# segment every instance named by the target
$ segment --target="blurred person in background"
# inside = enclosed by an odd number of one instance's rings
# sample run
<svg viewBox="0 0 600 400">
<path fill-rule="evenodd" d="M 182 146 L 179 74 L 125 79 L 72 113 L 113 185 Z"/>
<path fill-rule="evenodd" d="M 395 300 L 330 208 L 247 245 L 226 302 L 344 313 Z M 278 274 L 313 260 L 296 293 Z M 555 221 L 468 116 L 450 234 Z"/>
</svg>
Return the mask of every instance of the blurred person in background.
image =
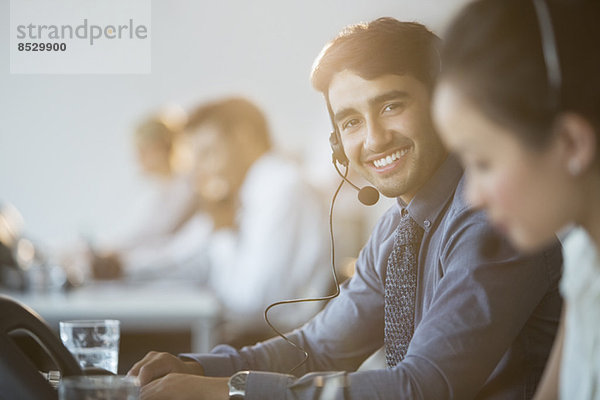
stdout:
<svg viewBox="0 0 600 400">
<path fill-rule="evenodd" d="M 262 318 L 265 307 L 278 300 L 324 295 L 328 287 L 328 270 L 329 252 L 325 205 L 314 188 L 305 181 L 298 165 L 278 154 L 273 147 L 267 121 L 263 113 L 255 104 L 244 98 L 233 97 L 220 99 L 201 106 L 191 113 L 185 131 L 185 135 L 192 153 L 194 181 L 204 215 L 209 217 L 212 232 L 204 247 L 208 271 L 208 285 L 217 295 L 225 307 L 225 341 L 239 347 L 273 335 Z M 281 307 L 273 310 L 273 318 L 277 325 L 284 329 L 294 328 L 306 320 L 320 308 L 323 304 L 313 303 Z"/>
<path fill-rule="evenodd" d="M 201 235 L 206 229 L 203 224 L 187 224 L 198 210 L 198 203 L 190 177 L 183 166 L 177 151 L 177 146 L 186 117 L 184 111 L 177 107 L 169 107 L 146 118 L 138 124 L 134 132 L 134 138 L 138 165 L 150 189 L 133 204 L 130 215 L 125 218 L 124 228 L 118 227 L 115 236 L 107 240 L 86 244 L 83 263 L 85 269 L 89 268 L 93 279 L 111 279 L 126 276 L 152 276 L 158 269 L 162 275 L 168 269 L 176 269 L 195 252 L 196 243 L 179 239 L 174 242 L 174 238 L 181 235 L 184 226 L 188 232 L 187 236 Z M 189 232 L 192 225 L 195 227 L 195 233 Z"/>
<path fill-rule="evenodd" d="M 225 98 L 201 105 L 191 113 L 183 131 L 181 145 L 190 160 L 192 186 L 198 211 L 175 231 L 157 240 L 149 240 L 126 251 L 95 257 L 94 267 L 95 277 L 114 278 L 123 277 L 129 280 L 180 278 L 198 283 L 213 291 L 224 307 L 223 341 L 239 347 L 274 335 L 262 318 L 265 308 L 272 302 L 293 298 L 324 295 L 328 288 L 328 267 L 329 253 L 326 209 L 317 191 L 306 182 L 298 165 L 278 154 L 273 148 L 266 118 L 258 106 L 243 98 Z M 277 326 L 287 330 L 296 327 L 318 311 L 322 304 L 312 303 L 276 308 L 270 315 Z M 146 152 L 140 159 L 147 168 L 159 172 L 164 166 L 153 149 L 149 156 Z"/>
</svg>

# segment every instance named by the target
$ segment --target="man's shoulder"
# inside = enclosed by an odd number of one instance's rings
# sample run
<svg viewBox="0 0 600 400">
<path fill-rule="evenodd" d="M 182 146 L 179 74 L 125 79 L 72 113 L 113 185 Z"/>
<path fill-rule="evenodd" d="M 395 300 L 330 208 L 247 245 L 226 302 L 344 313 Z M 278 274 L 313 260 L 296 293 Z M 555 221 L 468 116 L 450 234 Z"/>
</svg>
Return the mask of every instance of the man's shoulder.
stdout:
<svg viewBox="0 0 600 400">
<path fill-rule="evenodd" d="M 447 229 L 451 226 L 456 228 L 457 224 L 476 224 L 484 226 L 489 225 L 485 213 L 481 210 L 471 207 L 465 198 L 464 193 L 464 175 L 459 181 L 452 196 L 448 199 L 446 208 L 440 215 L 438 221 L 440 221 L 439 228 Z M 395 202 L 378 218 L 371 235 L 381 239 L 391 235 L 397 227 L 400 217 L 401 210 L 399 203 Z"/>
<path fill-rule="evenodd" d="M 472 213 L 476 213 L 482 215 L 484 214 L 479 210 L 474 209 L 468 202 L 465 197 L 466 185 L 466 179 L 464 174 L 460 179 L 457 185 L 451 204 L 450 208 L 456 213 L 463 213 L 467 212 Z"/>
<path fill-rule="evenodd" d="M 484 210 L 473 208 L 465 199 L 465 177 L 463 176 L 457 186 L 453 197 L 439 227 L 443 232 L 438 238 L 442 243 L 442 247 L 447 250 L 459 247 L 464 250 L 468 248 L 474 251 L 482 265 L 492 261 L 497 262 L 511 260 L 518 263 L 531 265 L 537 264 L 546 266 L 553 281 L 558 276 L 562 260 L 560 243 L 556 240 L 545 248 L 535 253 L 526 255 L 521 253 L 513 247 L 508 238 L 493 228 Z"/>
<path fill-rule="evenodd" d="M 456 226 L 456 224 L 476 224 L 485 226 L 489 225 L 488 220 L 484 211 L 479 209 L 473 208 L 468 202 L 465 197 L 465 188 L 466 182 L 464 174 L 460 179 L 457 185 L 454 193 L 445 212 L 442 217 L 443 225 L 447 227 L 450 226 Z"/>
</svg>

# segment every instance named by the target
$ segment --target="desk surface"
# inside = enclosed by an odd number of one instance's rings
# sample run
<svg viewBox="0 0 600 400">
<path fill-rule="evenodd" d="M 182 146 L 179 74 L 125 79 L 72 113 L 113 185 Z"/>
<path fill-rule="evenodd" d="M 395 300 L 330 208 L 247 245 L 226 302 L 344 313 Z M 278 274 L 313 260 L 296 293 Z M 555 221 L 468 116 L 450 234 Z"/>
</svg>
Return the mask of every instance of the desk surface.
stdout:
<svg viewBox="0 0 600 400">
<path fill-rule="evenodd" d="M 54 329 L 58 330 L 58 321 L 73 319 L 119 319 L 123 330 L 173 330 L 190 329 L 192 333 L 192 350 L 201 352 L 208 351 L 216 342 L 216 329 L 221 313 L 221 308 L 216 298 L 201 287 L 180 281 L 176 282 L 158 282 L 138 284 L 115 282 L 100 283 L 89 285 L 64 293 L 33 293 L 29 294 L 9 292 L 5 293 L 33 309 Z"/>
</svg>

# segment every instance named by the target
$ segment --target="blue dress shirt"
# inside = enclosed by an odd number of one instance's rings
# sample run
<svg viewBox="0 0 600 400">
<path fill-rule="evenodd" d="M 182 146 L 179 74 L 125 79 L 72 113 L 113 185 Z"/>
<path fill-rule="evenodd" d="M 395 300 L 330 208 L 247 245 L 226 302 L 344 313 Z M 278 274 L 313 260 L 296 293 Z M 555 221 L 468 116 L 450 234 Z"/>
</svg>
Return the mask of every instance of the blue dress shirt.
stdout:
<svg viewBox="0 0 600 400">
<path fill-rule="evenodd" d="M 246 399 L 401 399 L 524 399 L 532 397 L 550 351 L 560 316 L 561 301 L 558 290 L 562 260 L 559 241 L 541 253 L 527 256 L 519 255 L 503 240 L 493 256 L 484 256 L 480 250 L 482 239 L 492 231 L 483 213 L 469 208 L 463 197 L 462 169 L 454 157 L 450 156 L 407 206 L 400 201 L 382 216 L 357 261 L 355 275 L 343 284 L 341 294 L 330 302 L 319 314 L 302 327 L 289 334 L 290 339 L 307 350 L 311 357 L 293 376 L 286 373 L 303 359 L 303 354 L 279 337 L 239 350 L 226 346 L 217 346 L 210 355 L 186 354 L 201 363 L 207 376 L 228 376 L 240 370 L 253 370 L 248 377 Z M 425 231 L 420 251 L 414 335 L 404 360 L 393 368 L 353 372 L 333 371 L 355 371 L 367 357 L 382 346 L 384 334 L 384 287 L 387 263 L 402 208 L 406 208 L 412 217 Z M 293 306 L 286 306 L 293 313 Z"/>
</svg>

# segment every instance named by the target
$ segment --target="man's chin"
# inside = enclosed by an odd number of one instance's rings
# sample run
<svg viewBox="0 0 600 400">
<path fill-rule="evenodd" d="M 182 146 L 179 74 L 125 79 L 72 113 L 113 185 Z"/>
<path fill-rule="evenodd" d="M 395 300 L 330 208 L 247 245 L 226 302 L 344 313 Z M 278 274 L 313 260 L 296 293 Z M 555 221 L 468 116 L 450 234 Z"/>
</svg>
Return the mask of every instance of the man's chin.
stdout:
<svg viewBox="0 0 600 400">
<path fill-rule="evenodd" d="M 379 192 L 382 195 L 389 198 L 396 198 L 401 196 L 405 194 L 406 192 L 405 188 L 391 187 L 387 186 L 389 185 L 385 185 L 373 183 L 373 185 Z"/>
<path fill-rule="evenodd" d="M 403 171 L 396 171 L 386 177 L 378 176 L 372 171 L 367 168 L 362 169 L 354 168 L 354 171 L 360 175 L 366 181 L 372 186 L 376 188 L 379 193 L 384 196 L 390 198 L 394 198 L 402 196 L 408 191 L 406 183 L 407 179 Z"/>
<path fill-rule="evenodd" d="M 407 183 L 407 170 L 399 170 L 391 171 L 385 175 L 379 175 L 372 171 L 368 170 L 362 170 L 364 171 L 359 171 L 365 180 L 366 180 L 380 192 L 384 197 L 395 198 L 404 195 L 409 189 Z"/>
</svg>

